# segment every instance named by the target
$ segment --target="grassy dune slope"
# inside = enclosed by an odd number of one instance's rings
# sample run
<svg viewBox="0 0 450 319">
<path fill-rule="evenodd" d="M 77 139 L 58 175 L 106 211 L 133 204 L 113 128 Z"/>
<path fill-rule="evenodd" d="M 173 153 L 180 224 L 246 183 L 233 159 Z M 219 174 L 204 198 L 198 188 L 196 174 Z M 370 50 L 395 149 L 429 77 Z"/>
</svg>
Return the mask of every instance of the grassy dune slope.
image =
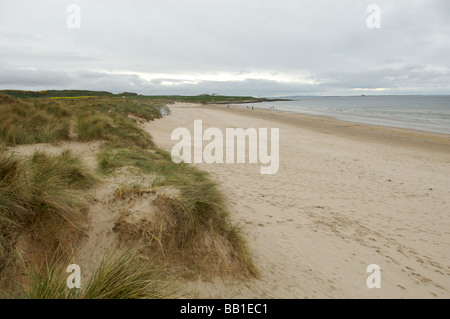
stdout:
<svg viewBox="0 0 450 319">
<path fill-rule="evenodd" d="M 257 271 L 252 262 L 240 229 L 231 224 L 224 199 L 217 187 L 207 174 L 185 164 L 173 164 L 170 155 L 154 146 L 151 136 L 139 127 L 137 121 L 150 121 L 161 116 L 159 109 L 166 104 L 168 100 L 107 97 L 95 97 L 87 99 L 18 99 L 0 95 L 0 297 L 47 298 L 170 298 L 176 296 L 175 280 L 228 275 L 244 277 L 257 276 Z M 103 256 L 79 290 L 69 290 L 66 286 L 66 266 L 77 262 L 90 235 L 89 230 L 96 211 L 89 209 L 98 190 L 107 186 L 115 188 L 110 200 L 104 200 L 104 208 L 111 210 L 117 240 L 109 251 L 101 252 Z M 76 143 L 91 143 L 97 140 L 100 146 L 94 170 L 86 165 L 86 155 L 73 153 L 69 148 Z M 52 144 L 57 153 L 48 153 L 37 148 L 27 155 L 22 154 L 23 149 L 37 143 L 41 146 Z M 139 184 L 128 182 L 137 178 L 145 179 L 151 182 Z M 119 184 L 106 185 L 118 176 L 124 180 Z M 138 215 L 135 207 L 137 201 L 144 202 Z M 122 207 L 117 214 L 116 207 Z"/>
</svg>

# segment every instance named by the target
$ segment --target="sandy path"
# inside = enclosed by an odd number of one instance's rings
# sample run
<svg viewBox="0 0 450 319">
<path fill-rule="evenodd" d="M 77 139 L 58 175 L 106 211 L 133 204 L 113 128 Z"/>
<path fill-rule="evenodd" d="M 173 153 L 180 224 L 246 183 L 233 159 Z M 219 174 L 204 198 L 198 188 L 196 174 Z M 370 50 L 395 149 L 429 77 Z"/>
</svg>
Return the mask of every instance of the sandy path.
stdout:
<svg viewBox="0 0 450 319">
<path fill-rule="evenodd" d="M 204 108 L 187 104 L 171 105 L 171 115 L 144 125 L 159 146 L 169 151 L 176 142 L 169 139 L 175 127 L 186 127 L 193 133 L 193 120 L 203 120 L 203 127 L 218 127 L 225 133 L 225 127 L 278 127 L 280 131 L 280 168 L 276 175 L 259 175 L 260 164 L 195 164 L 209 172 L 220 184 L 229 201 L 233 220 L 244 227 L 256 263 L 262 274 L 261 279 L 242 283 L 223 284 L 219 279 L 212 283 L 198 282 L 199 297 L 238 298 L 398 298 L 450 298 L 450 145 L 421 147 L 420 134 L 414 133 L 414 140 L 403 137 L 394 141 L 387 135 L 385 140 L 362 134 L 352 137 L 348 134 L 330 134 L 335 130 L 346 126 L 345 122 L 318 123 L 318 119 L 312 119 L 308 125 L 294 125 L 291 115 L 288 121 L 273 114 L 256 113 L 249 110 L 233 111 L 222 107 Z M 371 264 L 379 264 L 381 269 L 381 289 L 368 289 L 366 267 Z M 310 130 L 316 120 L 317 127 L 327 126 L 326 130 Z M 447 144 L 445 136 L 439 140 Z"/>
</svg>

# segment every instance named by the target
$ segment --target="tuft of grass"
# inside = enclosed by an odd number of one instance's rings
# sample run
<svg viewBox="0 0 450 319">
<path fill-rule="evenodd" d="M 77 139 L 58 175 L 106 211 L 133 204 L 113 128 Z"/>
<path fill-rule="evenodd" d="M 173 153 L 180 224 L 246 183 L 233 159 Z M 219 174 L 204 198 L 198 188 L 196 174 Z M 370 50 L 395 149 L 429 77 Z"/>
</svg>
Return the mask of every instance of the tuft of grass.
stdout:
<svg viewBox="0 0 450 319">
<path fill-rule="evenodd" d="M 107 140 L 113 133 L 116 127 L 112 118 L 108 115 L 96 112 L 85 112 L 78 115 L 77 118 L 76 132 L 78 133 L 78 136 L 81 141 L 102 140 L 102 139 Z"/>
<path fill-rule="evenodd" d="M 32 246 L 28 249 L 44 259 L 58 251 L 71 251 L 71 241 L 80 236 L 79 231 L 85 219 L 84 212 L 85 204 L 81 191 L 89 188 L 99 181 L 98 177 L 84 166 L 80 158 L 74 155 L 69 151 L 64 151 L 56 155 L 49 155 L 42 152 L 36 152 L 28 159 L 23 159 L 2 151 L 0 157 L 0 255 L 4 257 L 0 262 L 0 273 L 13 263 L 13 257 L 12 253 L 20 236 L 29 236 L 32 240 Z"/>
<path fill-rule="evenodd" d="M 153 173 L 165 170 L 168 163 L 163 155 L 159 151 L 153 152 L 152 151 L 138 148 L 111 147 L 107 147 L 98 155 L 99 167 L 102 172 L 107 174 L 113 172 L 117 168 L 127 166 L 133 166 L 138 168 L 147 173 Z M 174 169 L 175 165 L 173 165 Z"/>
<path fill-rule="evenodd" d="M 137 248 L 121 248 L 105 255 L 101 262 L 89 279 L 81 283 L 81 288 L 68 289 L 67 284 L 68 274 L 66 270 L 68 263 L 58 259 L 54 259 L 49 263 L 41 267 L 32 266 L 24 266 L 27 274 L 27 282 L 21 285 L 15 298 L 36 299 L 166 299 L 178 297 L 179 289 L 163 265 L 149 260 L 140 255 Z"/>
<path fill-rule="evenodd" d="M 63 219 L 75 223 L 79 218 L 79 211 L 82 206 L 78 190 L 86 189 L 98 182 L 98 178 L 84 166 L 80 158 L 70 151 L 66 150 L 56 155 L 50 155 L 37 150 L 28 160 L 18 164 L 11 164 L 7 177 L 12 178 L 12 182 L 8 183 L 6 178 L 1 186 L 3 200 L 0 204 L 0 208 L 4 216 L 11 219 L 15 223 L 24 225 L 36 223 L 42 218 L 52 218 Z"/>
<path fill-rule="evenodd" d="M 62 140 L 68 140 L 70 128 L 69 120 L 70 114 L 66 108 L 58 104 L 39 101 L 26 101 L 10 98 L 2 98 L 0 101 L 0 141 L 10 145 L 44 143 L 53 143 Z"/>
<path fill-rule="evenodd" d="M 137 126 L 136 121 L 128 117 L 118 114 L 113 113 L 112 117 L 119 128 L 120 129 L 116 130 L 109 140 L 109 145 L 116 147 L 137 147 L 142 149 L 146 149 L 154 146 L 151 136 L 143 130 Z"/>
<path fill-rule="evenodd" d="M 120 113 L 115 113 L 109 110 L 107 113 L 96 111 L 85 112 L 78 114 L 77 118 L 76 129 L 79 139 L 83 141 L 100 140 L 108 141 L 108 144 L 117 147 L 123 147 L 136 146 L 140 148 L 146 148 L 153 145 L 151 137 L 144 131 L 137 126 L 135 120 L 132 119 Z"/>
<path fill-rule="evenodd" d="M 9 206 L 11 209 L 15 209 L 15 205 L 9 201 L 14 193 L 10 187 L 17 181 L 15 179 L 21 170 L 22 169 L 21 165 L 22 163 L 11 155 L 7 155 L 4 151 L 0 151 L 0 283 L 3 278 L 3 273 L 13 261 L 14 258 L 12 253 L 14 244 L 17 236 L 15 228 L 18 226 L 17 224 L 5 208 Z"/>
<path fill-rule="evenodd" d="M 112 103 L 105 100 L 105 102 L 98 105 L 100 111 L 103 112 L 117 114 L 127 117 L 130 115 L 149 121 L 162 117 L 159 108 L 164 105 L 164 101 L 143 101 L 132 99 L 121 100 L 119 103 Z"/>
<path fill-rule="evenodd" d="M 68 275 L 63 266 L 63 263 L 54 259 L 44 265 L 39 266 L 32 264 L 29 266 L 23 265 L 27 274 L 27 283 L 18 289 L 15 298 L 28 299 L 68 299 L 76 295 L 77 291 L 68 289 L 66 282 Z"/>
<path fill-rule="evenodd" d="M 32 156 L 30 160 L 34 175 L 39 180 L 55 177 L 57 177 L 60 183 L 64 184 L 64 187 L 71 189 L 87 189 L 92 187 L 99 181 L 98 177 L 85 166 L 80 157 L 75 155 L 69 150 L 63 150 L 62 152 L 56 155 L 49 155 L 44 152 L 36 151 Z"/>
<path fill-rule="evenodd" d="M 84 299 L 163 299 L 175 297 L 176 290 L 171 284 L 171 279 L 168 275 L 163 266 L 148 260 L 139 254 L 137 249 L 125 249 L 109 254 L 102 260 L 101 264 L 94 273 L 85 290 L 81 293 L 80 297 Z"/>
</svg>

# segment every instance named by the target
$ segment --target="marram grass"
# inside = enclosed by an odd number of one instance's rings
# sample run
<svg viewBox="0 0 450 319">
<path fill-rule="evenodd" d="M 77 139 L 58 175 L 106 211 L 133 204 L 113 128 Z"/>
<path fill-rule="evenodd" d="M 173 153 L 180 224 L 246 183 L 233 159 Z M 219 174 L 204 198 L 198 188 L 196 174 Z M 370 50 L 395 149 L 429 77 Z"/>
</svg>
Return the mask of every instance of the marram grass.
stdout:
<svg viewBox="0 0 450 319">
<path fill-rule="evenodd" d="M 13 297 L 29 299 L 166 299 L 178 297 L 180 290 L 173 277 L 167 273 L 166 268 L 161 264 L 148 260 L 141 256 L 136 248 L 122 248 L 110 253 L 106 253 L 99 265 L 88 280 L 82 282 L 80 288 L 68 288 L 67 281 L 69 274 L 66 270 L 67 264 L 59 260 L 53 260 L 48 264 L 38 268 L 34 266 L 26 267 L 27 277 L 27 282 L 21 286 Z"/>
<path fill-rule="evenodd" d="M 161 100 L 106 98 L 49 100 L 45 99 L 16 99 L 0 95 L 0 297 L 1 293 L 8 272 L 17 262 L 14 252 L 19 238 L 31 234 L 36 238 L 33 245 L 43 245 L 39 247 L 45 254 L 44 262 L 34 263 L 32 256 L 26 256 L 28 278 L 19 295 L 23 298 L 171 298 L 175 295 L 171 277 L 167 275 L 166 268 L 181 270 L 185 265 L 197 276 L 209 272 L 220 276 L 222 269 L 215 264 L 229 265 L 234 262 L 234 266 L 228 269 L 228 273 L 246 273 L 257 277 L 258 272 L 252 261 L 241 230 L 230 222 L 225 200 L 217 186 L 207 174 L 186 164 L 173 164 L 169 154 L 155 147 L 150 135 L 139 126 L 138 122 L 155 119 L 161 116 L 158 109 L 165 102 Z M 144 229 L 140 234 L 158 239 L 158 249 L 162 250 L 166 267 L 145 259 L 146 250 L 121 249 L 107 254 L 92 276 L 83 282 L 81 290 L 68 290 L 66 284 L 67 274 L 59 258 L 67 255 L 59 255 L 48 262 L 56 247 L 74 249 L 70 244 L 71 237 L 63 235 L 87 220 L 84 211 L 87 205 L 83 194 L 99 183 L 102 178 L 83 165 L 81 158 L 66 150 L 52 155 L 37 151 L 26 159 L 6 153 L 7 148 L 22 144 L 57 143 L 64 141 L 88 142 L 94 140 L 102 141 L 98 162 L 100 174 L 112 174 L 117 168 L 127 166 L 135 167 L 142 174 L 147 174 L 155 177 L 150 189 L 169 187 L 179 189 L 179 197 L 166 197 L 159 194 L 155 205 L 171 219 L 169 226 L 162 232 L 152 234 L 153 229 Z M 205 238 L 213 238 L 223 243 L 232 250 L 224 253 L 205 243 Z M 120 196 L 131 197 L 140 193 L 137 185 L 133 192 L 126 192 Z M 146 238 L 134 238 L 130 245 L 145 242 Z M 222 262 L 217 262 L 216 256 L 222 257 Z"/>
</svg>

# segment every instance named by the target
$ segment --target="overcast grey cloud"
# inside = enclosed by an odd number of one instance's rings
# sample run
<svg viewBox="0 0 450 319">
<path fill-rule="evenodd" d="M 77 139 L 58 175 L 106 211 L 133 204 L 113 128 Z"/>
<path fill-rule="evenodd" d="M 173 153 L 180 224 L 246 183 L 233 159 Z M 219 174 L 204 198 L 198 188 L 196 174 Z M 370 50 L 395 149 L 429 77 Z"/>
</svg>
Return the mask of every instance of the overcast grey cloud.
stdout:
<svg viewBox="0 0 450 319">
<path fill-rule="evenodd" d="M 110 0 L 79 1 L 49 0 L 33 1 L 13 0 L 0 0 L 0 88 L 37 89 L 90 89 L 116 92 L 133 91 L 142 94 L 194 94 L 209 93 L 270 96 L 285 95 L 428 94 L 450 94 L 450 1 L 446 0 L 314 0 L 280 0 L 276 1 L 258 0 L 130 0 L 126 1 Z M 377 4 L 381 9 L 381 29 L 369 29 L 365 21 L 370 14 L 366 10 L 370 4 Z M 67 28 L 68 16 L 67 7 L 71 4 L 77 4 L 81 10 L 81 28 Z"/>
</svg>

